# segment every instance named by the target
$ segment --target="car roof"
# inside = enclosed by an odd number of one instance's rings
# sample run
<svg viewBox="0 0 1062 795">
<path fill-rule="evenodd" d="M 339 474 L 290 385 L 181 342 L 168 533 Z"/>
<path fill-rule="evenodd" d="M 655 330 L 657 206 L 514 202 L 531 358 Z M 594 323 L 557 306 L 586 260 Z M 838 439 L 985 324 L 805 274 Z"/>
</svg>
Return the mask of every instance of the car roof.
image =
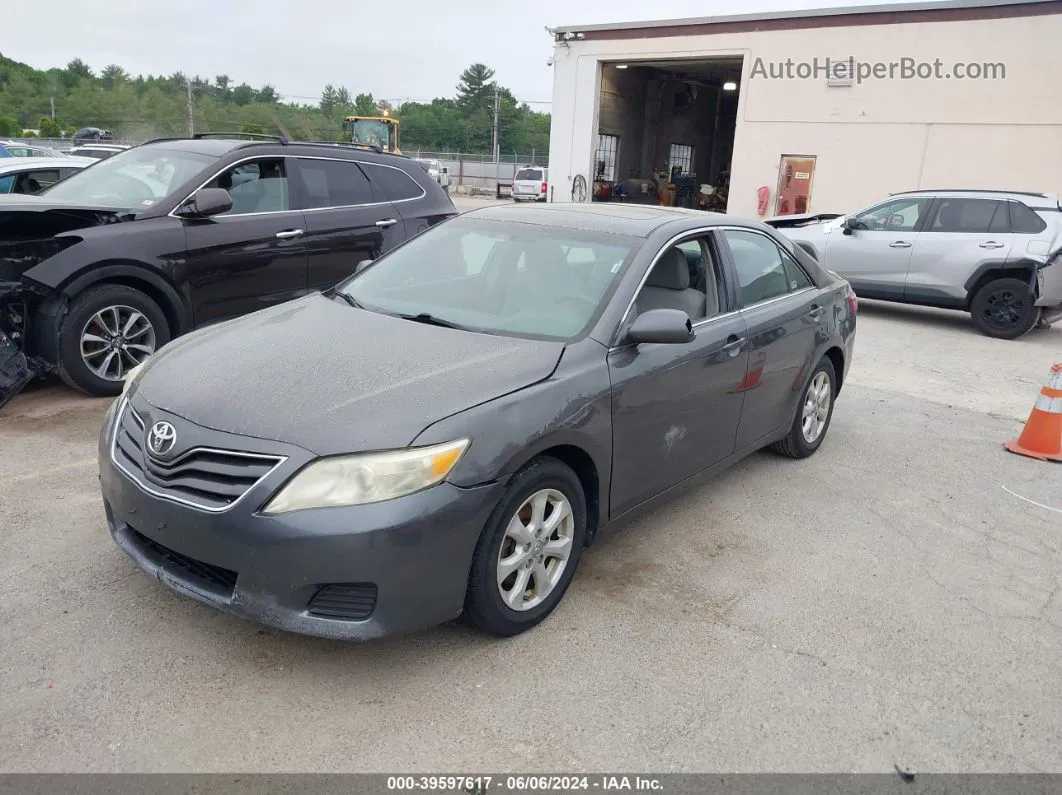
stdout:
<svg viewBox="0 0 1062 795">
<path fill-rule="evenodd" d="M 689 209 L 648 205 L 617 203 L 548 203 L 543 205 L 525 207 L 517 204 L 494 205 L 465 212 L 461 217 L 572 229 L 595 232 L 622 234 L 638 237 L 647 237 L 664 226 L 673 225 L 677 227 L 730 226 L 739 225 L 754 229 L 766 228 L 760 223 L 722 214 Z"/>
<path fill-rule="evenodd" d="M 930 195 L 937 196 L 949 194 L 964 197 L 993 196 L 1026 200 L 1030 198 L 1041 199 L 1046 199 L 1057 202 L 1059 195 L 1052 193 L 1012 190 L 1003 190 L 964 188 L 943 188 L 941 189 L 921 189 L 901 192 L 890 194 L 890 196 L 909 196 Z"/>
<path fill-rule="evenodd" d="M 68 168 L 72 166 L 81 166 L 86 167 L 97 162 L 94 158 L 86 158 L 70 156 L 61 158 L 53 157 L 32 157 L 8 158 L 0 159 L 0 172 L 7 173 L 15 171 L 30 170 L 43 167 L 60 168 Z"/>
</svg>

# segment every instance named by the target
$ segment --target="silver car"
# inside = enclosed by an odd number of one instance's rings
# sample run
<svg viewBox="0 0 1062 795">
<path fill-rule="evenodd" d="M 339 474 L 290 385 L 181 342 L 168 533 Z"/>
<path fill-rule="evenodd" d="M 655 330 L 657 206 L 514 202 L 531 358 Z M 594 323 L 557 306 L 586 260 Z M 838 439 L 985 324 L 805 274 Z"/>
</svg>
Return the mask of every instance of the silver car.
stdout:
<svg viewBox="0 0 1062 795">
<path fill-rule="evenodd" d="M 779 217 L 766 221 L 818 259 L 820 263 L 849 281 L 859 297 L 969 311 L 978 330 L 991 337 L 1011 340 L 1025 335 L 1039 323 L 1048 324 L 1062 318 L 1062 207 L 1056 194 L 973 190 L 925 190 L 894 194 L 883 201 L 848 215 Z"/>
</svg>

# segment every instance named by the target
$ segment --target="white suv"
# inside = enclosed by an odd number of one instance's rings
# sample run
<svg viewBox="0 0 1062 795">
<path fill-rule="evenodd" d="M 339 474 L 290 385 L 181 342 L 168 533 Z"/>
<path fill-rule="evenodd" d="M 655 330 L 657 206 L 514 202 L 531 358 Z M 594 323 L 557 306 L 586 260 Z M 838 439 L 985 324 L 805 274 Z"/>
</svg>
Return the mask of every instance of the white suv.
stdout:
<svg viewBox="0 0 1062 795">
<path fill-rule="evenodd" d="M 977 329 L 991 338 L 1010 339 L 1021 337 L 1041 322 L 1047 325 L 1062 318 L 1062 206 L 1055 194 L 978 190 L 921 190 L 897 194 L 859 211 L 816 223 L 816 217 L 784 216 L 767 220 L 825 266 L 850 282 L 859 297 L 952 309 L 969 312 Z"/>
<path fill-rule="evenodd" d="M 526 166 L 518 169 L 515 175 L 512 188 L 512 198 L 516 201 L 546 201 L 548 194 L 548 168 L 533 166 Z"/>
</svg>

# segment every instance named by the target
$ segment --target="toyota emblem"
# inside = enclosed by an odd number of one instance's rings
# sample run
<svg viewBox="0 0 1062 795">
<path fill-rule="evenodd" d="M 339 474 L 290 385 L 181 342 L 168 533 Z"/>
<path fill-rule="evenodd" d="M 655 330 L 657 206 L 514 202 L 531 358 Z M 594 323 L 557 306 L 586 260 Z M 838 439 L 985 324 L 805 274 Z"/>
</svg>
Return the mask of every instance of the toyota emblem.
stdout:
<svg viewBox="0 0 1062 795">
<path fill-rule="evenodd" d="M 161 421 L 154 424 L 151 428 L 147 438 L 147 444 L 152 454 L 156 456 L 161 456 L 170 452 L 176 444 L 176 430 L 172 424 L 164 421 Z"/>
</svg>

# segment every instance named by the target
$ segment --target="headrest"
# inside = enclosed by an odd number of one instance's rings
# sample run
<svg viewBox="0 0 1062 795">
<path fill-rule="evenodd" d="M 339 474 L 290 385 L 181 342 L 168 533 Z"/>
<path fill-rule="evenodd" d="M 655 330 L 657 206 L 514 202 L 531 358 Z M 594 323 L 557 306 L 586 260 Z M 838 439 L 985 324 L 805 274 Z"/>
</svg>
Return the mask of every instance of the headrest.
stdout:
<svg viewBox="0 0 1062 795">
<path fill-rule="evenodd" d="M 680 249 L 672 248 L 655 265 L 646 282 L 646 286 L 656 287 L 674 290 L 683 290 L 688 289 L 690 285 L 689 264 L 686 256 Z"/>
</svg>

